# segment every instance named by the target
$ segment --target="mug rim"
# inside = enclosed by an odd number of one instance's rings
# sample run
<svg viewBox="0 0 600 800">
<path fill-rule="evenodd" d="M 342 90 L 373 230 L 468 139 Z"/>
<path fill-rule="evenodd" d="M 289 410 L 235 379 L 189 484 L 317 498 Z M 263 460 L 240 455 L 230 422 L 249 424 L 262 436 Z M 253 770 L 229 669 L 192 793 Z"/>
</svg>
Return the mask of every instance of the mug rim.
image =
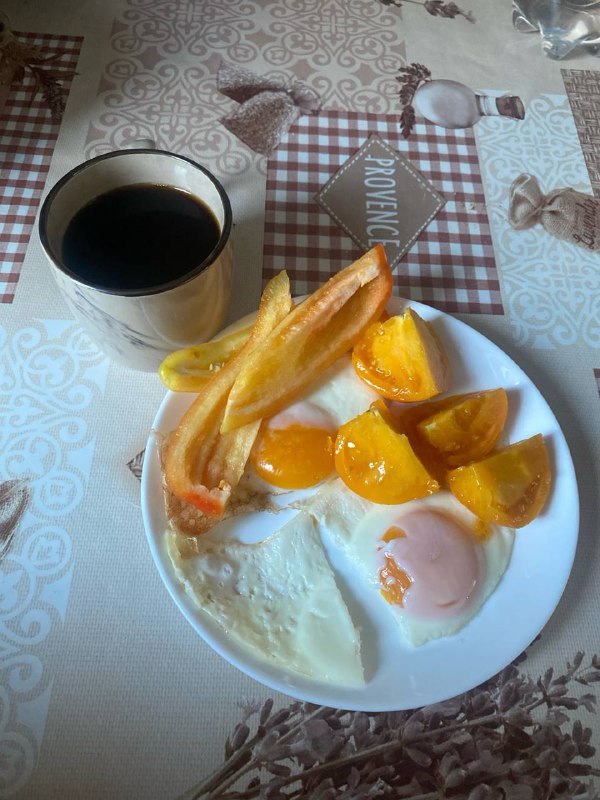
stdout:
<svg viewBox="0 0 600 800">
<path fill-rule="evenodd" d="M 102 293 L 124 297 L 144 297 L 162 293 L 183 286 L 203 272 L 215 262 L 229 241 L 232 225 L 232 210 L 229 198 L 221 183 L 210 170 L 188 157 L 168 151 L 154 148 L 135 148 L 115 150 L 92 158 L 80 163 L 63 175 L 53 186 L 45 198 L 41 208 L 38 223 L 38 234 L 44 251 L 54 267 L 76 282 Z M 215 247 L 205 259 L 183 276 L 141 289 L 111 288 L 93 281 L 86 280 L 72 271 L 56 257 L 51 248 L 46 229 L 52 203 L 62 188 L 80 172 L 99 162 L 126 155 L 130 156 L 143 155 L 160 155 L 184 161 L 201 171 L 214 184 L 223 205 L 224 219 L 219 239 Z M 125 182 L 123 186 L 134 185 Z"/>
</svg>

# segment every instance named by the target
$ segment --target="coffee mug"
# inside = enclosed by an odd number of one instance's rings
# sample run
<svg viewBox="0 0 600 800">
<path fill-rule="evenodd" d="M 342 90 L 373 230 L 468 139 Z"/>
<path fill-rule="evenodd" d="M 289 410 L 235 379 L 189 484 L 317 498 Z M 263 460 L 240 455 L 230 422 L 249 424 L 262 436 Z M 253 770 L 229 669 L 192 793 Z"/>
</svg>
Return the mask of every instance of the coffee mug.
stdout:
<svg viewBox="0 0 600 800">
<path fill-rule="evenodd" d="M 40 212 L 39 235 L 55 278 L 71 310 L 100 349 L 110 357 L 134 369 L 154 371 L 171 351 L 210 339 L 221 327 L 229 307 L 232 263 L 231 239 L 232 213 L 228 196 L 218 180 L 204 167 L 180 155 L 153 149 L 118 150 L 86 161 L 62 177 L 48 193 Z"/>
</svg>

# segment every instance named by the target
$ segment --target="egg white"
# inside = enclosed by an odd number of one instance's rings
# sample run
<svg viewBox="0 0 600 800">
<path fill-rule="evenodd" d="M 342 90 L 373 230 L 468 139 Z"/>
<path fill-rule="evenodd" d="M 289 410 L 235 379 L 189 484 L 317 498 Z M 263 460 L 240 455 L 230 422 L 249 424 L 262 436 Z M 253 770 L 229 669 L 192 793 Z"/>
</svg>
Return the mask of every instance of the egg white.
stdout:
<svg viewBox="0 0 600 800">
<path fill-rule="evenodd" d="M 195 537 L 185 537 L 172 531 L 167 532 L 167 548 L 178 579 L 201 609 L 220 625 L 236 643 L 267 662 L 324 682 L 349 687 L 360 687 L 364 685 L 359 638 L 327 560 L 312 517 L 299 513 L 278 531 L 259 543 L 249 544 L 211 534 Z"/>
<path fill-rule="evenodd" d="M 261 541 L 250 535 L 252 543 L 224 538 L 220 526 L 200 537 L 187 537 L 172 530 L 166 532 L 168 551 L 178 579 L 199 607 L 222 627 L 238 644 L 271 663 L 324 682 L 353 687 L 364 686 L 359 634 L 352 621 L 326 557 L 312 517 L 299 513 L 278 531 Z M 339 426 L 366 410 L 379 396 L 359 379 L 353 368 L 350 355 L 343 355 L 273 420 L 276 427 L 298 424 L 329 429 L 334 437 Z M 273 502 L 273 510 L 297 507 L 313 490 L 290 491 L 273 486 L 260 477 L 249 462 L 234 498 L 243 501 L 244 511 L 262 510 Z"/>
<path fill-rule="evenodd" d="M 486 540 L 477 540 L 482 551 L 484 568 L 481 585 L 476 596 L 466 610 L 455 616 L 436 619 L 420 618 L 398 605 L 388 603 L 382 596 L 379 578 L 380 560 L 376 557 L 381 538 L 392 524 L 402 526 L 402 518 L 416 510 L 441 511 L 469 530 L 474 530 L 478 519 L 449 492 L 444 490 L 425 498 L 398 505 L 379 505 L 356 495 L 338 478 L 321 488 L 305 505 L 305 510 L 314 516 L 322 536 L 331 538 L 333 545 L 341 549 L 370 592 L 375 592 L 394 618 L 407 642 L 417 647 L 433 639 L 455 634 L 476 615 L 497 586 L 509 563 L 514 539 L 514 530 L 493 525 Z"/>
<path fill-rule="evenodd" d="M 332 421 L 336 429 L 368 409 L 372 402 L 380 398 L 378 394 L 360 379 L 353 367 L 350 354 L 346 354 L 340 358 L 332 365 L 313 383 L 287 408 L 288 412 L 293 412 L 296 420 L 301 423 L 303 417 L 302 408 L 306 406 L 306 424 L 310 424 L 311 410 L 317 409 L 327 414 Z"/>
</svg>

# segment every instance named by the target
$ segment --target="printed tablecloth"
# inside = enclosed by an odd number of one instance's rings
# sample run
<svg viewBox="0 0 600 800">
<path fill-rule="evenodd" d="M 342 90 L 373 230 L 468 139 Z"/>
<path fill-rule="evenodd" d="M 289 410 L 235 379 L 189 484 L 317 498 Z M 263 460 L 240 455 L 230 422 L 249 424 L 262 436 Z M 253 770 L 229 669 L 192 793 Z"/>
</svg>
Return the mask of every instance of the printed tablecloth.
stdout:
<svg viewBox="0 0 600 800">
<path fill-rule="evenodd" d="M 195 786 L 220 796 L 255 797 L 269 785 L 272 797 L 592 797 L 600 782 L 594 688 L 600 666 L 600 550 L 598 542 L 598 478 L 600 467 L 600 257 L 597 251 L 552 237 L 540 225 L 518 233 L 508 223 L 508 190 L 522 172 L 536 176 L 544 193 L 563 186 L 597 197 L 600 190 L 600 61 L 580 50 L 561 63 L 543 57 L 539 35 L 514 31 L 509 2 L 417 0 L 79 0 L 4 0 L 0 43 L 5 58 L 9 25 L 19 46 L 0 70 L 0 299 L 0 798 L 177 798 Z M 171 601 L 149 554 L 140 513 L 140 465 L 151 423 L 166 390 L 155 375 L 134 372 L 107 360 L 73 319 L 50 274 L 35 228 L 41 199 L 59 177 L 86 158 L 146 141 L 204 163 L 219 177 L 231 198 L 234 214 L 234 282 L 230 321 L 255 309 L 264 281 L 286 267 L 295 295 L 311 291 L 362 251 L 315 198 L 344 163 L 374 134 L 409 161 L 446 201 L 394 269 L 394 292 L 456 315 L 494 341 L 528 373 L 555 412 L 573 454 L 580 493 L 580 538 L 574 569 L 558 609 L 519 665 L 471 696 L 424 712 L 369 716 L 301 706 L 255 682 L 221 659 L 197 636 Z M 424 117 L 414 96 L 418 70 L 427 82 L 450 80 L 485 97 L 518 96 L 525 107 L 524 119 L 489 115 L 455 130 Z M 226 63 L 290 92 L 304 86 L 319 107 L 298 110 L 280 124 L 268 117 L 268 131 L 245 126 L 243 105 L 218 89 L 217 74 Z M 293 759 L 276 762 L 264 737 L 298 743 Z M 433 737 L 430 749 L 416 744 L 444 720 L 462 733 Z M 533 728 L 522 715 L 541 705 L 548 710 L 546 723 Z M 290 780 L 291 763 L 313 771 L 303 784 Z M 263 767 L 232 783 L 247 757 Z M 325 766 L 341 758 L 336 778 Z M 373 756 L 354 757 L 371 746 Z"/>
</svg>

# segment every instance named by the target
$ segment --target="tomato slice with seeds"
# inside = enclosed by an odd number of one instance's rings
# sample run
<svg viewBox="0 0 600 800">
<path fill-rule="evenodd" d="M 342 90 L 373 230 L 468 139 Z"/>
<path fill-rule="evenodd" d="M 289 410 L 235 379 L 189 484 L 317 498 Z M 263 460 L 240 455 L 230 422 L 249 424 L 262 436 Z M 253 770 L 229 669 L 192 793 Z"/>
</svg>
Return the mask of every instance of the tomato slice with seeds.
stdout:
<svg viewBox="0 0 600 800">
<path fill-rule="evenodd" d="M 416 434 L 436 452 L 447 468 L 459 466 L 481 459 L 491 452 L 500 437 L 506 420 L 508 409 L 508 400 L 506 392 L 502 387 L 497 389 L 457 396 L 440 401 L 441 408 L 423 419 L 415 427 Z"/>
<path fill-rule="evenodd" d="M 434 493 L 439 489 L 439 484 L 427 471 L 415 454 L 406 435 L 397 432 L 387 423 L 375 404 L 370 409 L 339 428 L 335 444 L 335 467 L 341 479 L 355 493 L 376 503 L 387 504 L 402 503 Z"/>
<path fill-rule="evenodd" d="M 447 390 L 450 383 L 450 369 L 447 357 L 431 325 L 408 307 L 402 315 L 391 317 L 383 322 L 379 321 L 370 326 L 353 348 L 353 365 L 360 378 L 384 397 L 401 402 L 410 402 L 426 400 Z"/>
<path fill-rule="evenodd" d="M 454 469 L 448 473 L 449 488 L 459 501 L 485 522 L 519 528 L 528 524 L 540 514 L 548 498 L 551 482 L 551 470 L 546 446 L 542 435 L 538 434 L 530 438 L 516 443 L 495 452 L 480 461 Z"/>
</svg>

